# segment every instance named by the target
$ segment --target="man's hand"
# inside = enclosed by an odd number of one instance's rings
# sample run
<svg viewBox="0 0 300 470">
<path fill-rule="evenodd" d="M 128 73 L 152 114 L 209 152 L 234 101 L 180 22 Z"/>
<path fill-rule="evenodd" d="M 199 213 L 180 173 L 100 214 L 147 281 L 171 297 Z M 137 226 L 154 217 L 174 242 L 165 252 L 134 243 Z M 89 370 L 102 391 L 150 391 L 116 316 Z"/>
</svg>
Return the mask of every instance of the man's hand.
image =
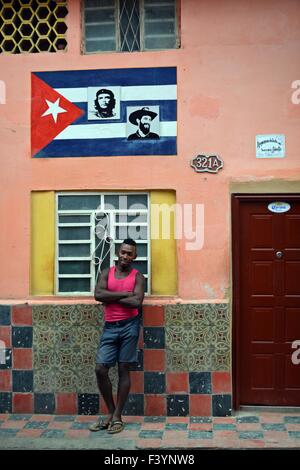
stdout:
<svg viewBox="0 0 300 470">
<path fill-rule="evenodd" d="M 137 308 L 141 306 L 144 298 L 145 284 L 145 279 L 143 275 L 139 272 L 137 272 L 136 277 L 136 281 L 134 289 L 131 296 L 122 298 L 119 301 L 120 304 L 126 307 L 133 308 Z"/>
</svg>

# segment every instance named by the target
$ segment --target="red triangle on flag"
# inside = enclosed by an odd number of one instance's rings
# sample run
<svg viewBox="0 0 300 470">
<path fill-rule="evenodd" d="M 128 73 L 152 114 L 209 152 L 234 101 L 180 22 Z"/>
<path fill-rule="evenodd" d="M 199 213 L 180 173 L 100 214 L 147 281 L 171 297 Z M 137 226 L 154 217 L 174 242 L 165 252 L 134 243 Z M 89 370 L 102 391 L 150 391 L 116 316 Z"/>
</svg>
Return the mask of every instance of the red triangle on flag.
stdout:
<svg viewBox="0 0 300 470">
<path fill-rule="evenodd" d="M 32 74 L 32 79 L 31 83 L 32 87 L 31 118 L 31 153 L 33 157 L 36 154 L 49 143 L 61 132 L 82 115 L 84 111 L 72 103 L 34 74 Z"/>
</svg>

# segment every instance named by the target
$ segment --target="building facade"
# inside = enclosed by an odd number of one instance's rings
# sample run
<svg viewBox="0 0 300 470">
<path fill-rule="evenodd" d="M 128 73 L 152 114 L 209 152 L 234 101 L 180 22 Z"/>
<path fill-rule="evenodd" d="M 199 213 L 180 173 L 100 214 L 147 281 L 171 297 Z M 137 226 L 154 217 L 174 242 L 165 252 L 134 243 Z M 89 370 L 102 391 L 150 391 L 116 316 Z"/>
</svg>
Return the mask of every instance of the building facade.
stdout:
<svg viewBox="0 0 300 470">
<path fill-rule="evenodd" d="M 129 235 L 138 242 L 137 268 L 147 277 L 147 293 L 143 309 L 143 329 L 139 344 L 139 362 L 132 374 L 132 389 L 124 411 L 127 415 L 226 416 L 242 406 L 300 406 L 300 368 L 297 352 L 300 342 L 300 132 L 299 1 L 234 0 L 106 1 L 1 2 L 0 54 L 1 184 L 1 211 L 0 352 L 0 412 L 28 413 L 93 414 L 106 411 L 98 394 L 94 372 L 95 353 L 102 322 L 102 307 L 92 298 L 99 269 L 114 264 L 116 247 Z M 114 386 L 117 371 L 111 370 Z M 100 99 L 112 103 L 110 110 Z"/>
</svg>

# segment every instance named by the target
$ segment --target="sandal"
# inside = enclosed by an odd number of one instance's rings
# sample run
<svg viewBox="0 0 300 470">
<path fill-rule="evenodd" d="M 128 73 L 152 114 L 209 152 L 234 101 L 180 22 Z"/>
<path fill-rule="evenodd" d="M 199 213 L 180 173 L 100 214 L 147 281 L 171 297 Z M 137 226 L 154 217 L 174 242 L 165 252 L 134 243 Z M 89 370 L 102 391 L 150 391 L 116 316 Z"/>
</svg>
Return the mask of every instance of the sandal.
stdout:
<svg viewBox="0 0 300 470">
<path fill-rule="evenodd" d="M 111 422 L 109 421 L 106 422 L 100 419 L 99 420 L 89 426 L 89 430 L 93 432 L 109 429 Z"/>
<path fill-rule="evenodd" d="M 110 434 L 114 434 L 123 431 L 124 427 L 124 423 L 120 420 L 115 420 L 111 421 L 111 422 L 107 432 Z"/>
</svg>

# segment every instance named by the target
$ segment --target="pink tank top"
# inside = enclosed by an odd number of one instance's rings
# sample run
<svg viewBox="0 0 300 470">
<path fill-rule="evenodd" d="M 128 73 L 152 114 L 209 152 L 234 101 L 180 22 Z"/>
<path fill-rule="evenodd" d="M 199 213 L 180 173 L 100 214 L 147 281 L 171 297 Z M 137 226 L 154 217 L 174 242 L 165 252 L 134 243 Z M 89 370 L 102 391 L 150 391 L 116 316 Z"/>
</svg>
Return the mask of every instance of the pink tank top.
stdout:
<svg viewBox="0 0 300 470">
<path fill-rule="evenodd" d="M 126 291 L 133 292 L 135 286 L 136 276 L 137 270 L 133 268 L 129 275 L 121 279 L 117 279 L 115 276 L 116 266 L 110 268 L 108 276 L 107 289 L 114 292 Z M 110 303 L 105 306 L 104 314 L 105 312 L 105 321 L 117 321 L 130 318 L 135 316 L 139 313 L 137 308 L 129 308 L 125 307 L 118 303 Z"/>
</svg>

